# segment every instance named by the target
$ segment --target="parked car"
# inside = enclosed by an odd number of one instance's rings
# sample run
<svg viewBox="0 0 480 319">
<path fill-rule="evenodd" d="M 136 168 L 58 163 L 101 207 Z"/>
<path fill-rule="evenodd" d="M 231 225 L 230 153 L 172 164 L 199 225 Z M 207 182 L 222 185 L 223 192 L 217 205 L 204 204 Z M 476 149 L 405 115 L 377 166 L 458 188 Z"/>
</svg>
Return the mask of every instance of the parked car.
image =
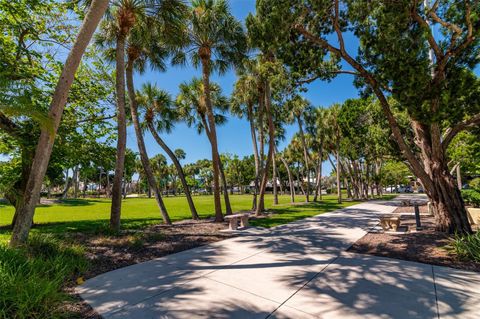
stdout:
<svg viewBox="0 0 480 319">
<path fill-rule="evenodd" d="M 397 192 L 400 193 L 413 193 L 413 188 L 411 186 L 407 185 L 408 186 L 400 186 L 397 188 Z"/>
</svg>

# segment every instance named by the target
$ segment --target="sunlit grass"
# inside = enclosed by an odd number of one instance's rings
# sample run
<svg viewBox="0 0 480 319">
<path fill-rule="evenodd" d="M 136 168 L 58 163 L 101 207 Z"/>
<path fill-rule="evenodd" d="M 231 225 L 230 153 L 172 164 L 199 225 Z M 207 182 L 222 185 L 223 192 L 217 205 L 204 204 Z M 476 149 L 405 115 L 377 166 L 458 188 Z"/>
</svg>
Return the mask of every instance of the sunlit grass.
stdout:
<svg viewBox="0 0 480 319">
<path fill-rule="evenodd" d="M 67 200 L 49 205 L 41 205 L 37 207 L 34 219 L 35 226 L 32 230 L 33 233 L 53 233 L 59 235 L 66 232 L 103 233 L 108 232 L 108 222 L 110 211 L 110 199 L 95 199 L 83 199 Z M 279 195 L 279 205 L 272 206 L 273 196 L 268 194 L 265 201 L 267 209 L 272 209 L 276 213 L 268 218 L 252 221 L 253 226 L 271 227 L 356 204 L 359 202 L 346 201 L 338 205 L 336 195 L 324 195 L 321 202 L 304 204 L 305 196 L 296 196 L 297 204 L 290 205 L 290 197 L 286 195 Z M 161 222 L 158 208 L 153 198 L 127 198 L 122 205 L 122 229 L 138 229 Z M 187 219 L 191 217 L 185 197 L 166 197 L 164 200 L 172 220 L 177 221 Z M 214 212 L 213 196 L 194 196 L 194 202 L 201 218 L 213 217 Z M 252 195 L 234 195 L 230 197 L 233 211 L 247 210 L 251 208 L 252 202 Z M 0 204 L 0 226 L 10 225 L 14 211 L 12 206 Z M 11 231 L 4 227 L 0 231 L 0 242 L 8 240 Z"/>
</svg>

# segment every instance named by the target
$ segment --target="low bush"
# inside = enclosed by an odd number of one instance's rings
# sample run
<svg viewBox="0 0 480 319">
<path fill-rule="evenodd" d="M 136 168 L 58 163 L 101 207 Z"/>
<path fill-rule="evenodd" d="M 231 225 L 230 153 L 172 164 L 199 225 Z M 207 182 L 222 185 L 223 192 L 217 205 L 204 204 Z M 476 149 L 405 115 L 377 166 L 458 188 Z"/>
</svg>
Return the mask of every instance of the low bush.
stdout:
<svg viewBox="0 0 480 319">
<path fill-rule="evenodd" d="M 462 196 L 466 204 L 471 205 L 475 207 L 480 207 L 480 192 L 477 191 L 473 189 L 465 189 L 461 191 L 462 195 Z"/>
<path fill-rule="evenodd" d="M 51 236 L 43 235 L 33 235 L 29 241 L 29 245 L 24 248 L 10 248 L 4 245 L 0 245 L 0 318 L 20 319 L 25 318 L 57 318 L 65 315 L 59 310 L 62 303 L 70 298 L 63 291 L 65 285 L 87 269 L 88 263 L 81 247 L 73 246 L 67 246 Z"/>
<path fill-rule="evenodd" d="M 451 246 L 453 250 L 459 258 L 466 260 L 474 261 L 480 263 L 480 230 L 474 234 L 461 236 L 457 235 L 452 241 Z"/>
<path fill-rule="evenodd" d="M 472 179 L 469 184 L 471 188 L 472 188 L 478 192 L 480 192 L 480 177 L 479 177 Z"/>
</svg>

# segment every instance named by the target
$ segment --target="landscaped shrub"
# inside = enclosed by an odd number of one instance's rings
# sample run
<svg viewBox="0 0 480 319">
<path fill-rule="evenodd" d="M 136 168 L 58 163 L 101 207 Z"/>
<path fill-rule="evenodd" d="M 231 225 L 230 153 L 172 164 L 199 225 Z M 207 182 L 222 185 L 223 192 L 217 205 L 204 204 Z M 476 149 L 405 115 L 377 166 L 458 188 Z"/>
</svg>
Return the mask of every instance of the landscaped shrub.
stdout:
<svg viewBox="0 0 480 319">
<path fill-rule="evenodd" d="M 462 236 L 456 235 L 452 242 L 451 246 L 456 254 L 462 259 L 474 261 L 480 263 L 480 230 L 477 233 L 469 235 Z"/>
<path fill-rule="evenodd" d="M 34 235 L 29 241 L 28 247 L 14 249 L 0 244 L 0 318 L 54 318 L 62 316 L 58 306 L 69 297 L 62 290 L 65 284 L 87 268 L 87 261 L 81 248 L 73 246 L 67 246 L 50 236 L 41 235 Z"/>
<path fill-rule="evenodd" d="M 469 185 L 470 187 L 478 192 L 480 192 L 480 177 L 476 178 L 474 178 L 474 179 L 470 181 Z"/>
<path fill-rule="evenodd" d="M 473 189 L 466 189 L 461 191 L 462 195 L 463 198 L 466 204 L 471 205 L 475 207 L 480 207 L 480 192 L 477 191 Z"/>
</svg>

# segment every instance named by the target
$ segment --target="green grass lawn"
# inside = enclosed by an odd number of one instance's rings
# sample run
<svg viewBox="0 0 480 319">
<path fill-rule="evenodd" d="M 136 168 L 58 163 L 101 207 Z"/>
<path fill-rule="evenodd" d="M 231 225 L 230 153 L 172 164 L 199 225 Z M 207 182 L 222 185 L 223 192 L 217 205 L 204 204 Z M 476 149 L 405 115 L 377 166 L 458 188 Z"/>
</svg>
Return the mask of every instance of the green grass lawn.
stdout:
<svg viewBox="0 0 480 319">
<path fill-rule="evenodd" d="M 60 234 L 66 232 L 83 232 L 88 233 L 106 230 L 110 212 L 110 199 L 94 199 L 85 199 L 68 200 L 49 205 L 38 205 L 34 218 L 35 226 L 32 232 L 53 233 Z M 346 201 L 341 204 L 337 203 L 336 195 L 324 195 L 322 201 L 317 203 L 299 204 L 306 199 L 302 196 L 296 196 L 297 205 L 291 205 L 289 195 L 279 195 L 279 205 L 272 206 L 273 196 L 267 195 L 265 201 L 267 208 L 272 209 L 277 213 L 271 217 L 252 221 L 254 226 L 271 227 L 355 204 L 359 202 Z M 160 214 L 154 198 L 127 198 L 122 205 L 122 228 L 127 229 L 140 228 L 160 221 Z M 172 221 L 177 221 L 191 218 L 187 203 L 184 197 L 166 197 L 164 200 Z M 195 196 L 194 201 L 198 212 L 201 218 L 214 216 L 213 196 Z M 251 209 L 252 195 L 234 195 L 230 197 L 232 208 L 235 211 Z M 0 226 L 10 225 L 14 211 L 13 207 L 5 204 L 0 204 Z M 0 241 L 6 240 L 11 232 L 3 226 L 0 230 Z"/>
</svg>

